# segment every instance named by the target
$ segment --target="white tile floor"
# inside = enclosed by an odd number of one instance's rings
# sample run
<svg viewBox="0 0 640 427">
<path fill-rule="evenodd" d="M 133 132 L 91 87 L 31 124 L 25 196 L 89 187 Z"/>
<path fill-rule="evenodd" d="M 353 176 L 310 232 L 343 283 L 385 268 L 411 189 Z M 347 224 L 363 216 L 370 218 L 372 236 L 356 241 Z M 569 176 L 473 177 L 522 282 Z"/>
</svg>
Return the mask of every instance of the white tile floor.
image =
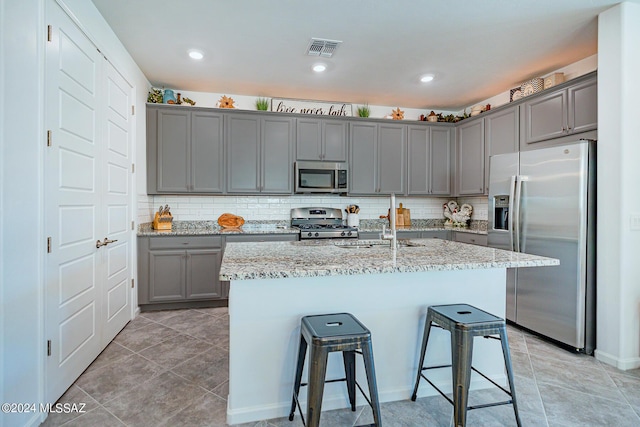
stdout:
<svg viewBox="0 0 640 427">
<path fill-rule="evenodd" d="M 142 313 L 128 325 L 82 375 L 59 401 L 73 403 L 86 403 L 86 414 L 51 414 L 43 426 L 132 426 L 226 426 L 226 398 L 228 391 L 228 313 L 226 308 L 213 308 Z M 509 326 L 509 336 L 521 419 L 524 426 L 640 426 L 640 370 L 622 371 L 600 363 L 592 357 L 572 354 Z M 450 426 L 452 406 L 438 395 L 413 402 L 409 400 L 381 404 L 382 420 L 385 427 Z M 469 411 L 468 426 L 509 426 L 516 425 L 511 405 Z M 373 422 L 369 406 L 358 408 L 356 412 L 341 410 L 323 412 L 321 422 L 323 426 L 347 427 Z M 271 427 L 301 427 L 300 416 L 291 422 L 286 418 L 250 423 L 242 426 Z M 499 400 L 505 395 L 496 390 L 483 390 L 471 393 L 472 402 L 491 401 L 496 393 Z"/>
</svg>

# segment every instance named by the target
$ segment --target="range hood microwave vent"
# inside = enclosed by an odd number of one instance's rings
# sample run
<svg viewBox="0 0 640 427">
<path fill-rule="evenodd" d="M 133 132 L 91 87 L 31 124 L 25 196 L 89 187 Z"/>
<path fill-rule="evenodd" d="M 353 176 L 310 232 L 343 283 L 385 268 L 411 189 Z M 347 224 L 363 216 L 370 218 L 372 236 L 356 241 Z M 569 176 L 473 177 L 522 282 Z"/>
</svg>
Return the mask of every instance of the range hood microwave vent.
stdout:
<svg viewBox="0 0 640 427">
<path fill-rule="evenodd" d="M 333 56 L 338 46 L 342 41 L 324 39 L 316 38 L 312 38 L 307 51 L 307 56 L 317 56 L 329 58 Z"/>
</svg>

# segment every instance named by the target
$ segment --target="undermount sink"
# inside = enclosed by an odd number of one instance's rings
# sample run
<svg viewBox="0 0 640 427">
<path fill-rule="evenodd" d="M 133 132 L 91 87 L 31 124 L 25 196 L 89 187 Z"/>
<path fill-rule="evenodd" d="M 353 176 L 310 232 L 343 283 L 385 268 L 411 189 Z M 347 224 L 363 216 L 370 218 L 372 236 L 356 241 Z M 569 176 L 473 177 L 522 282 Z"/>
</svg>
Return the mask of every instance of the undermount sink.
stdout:
<svg viewBox="0 0 640 427">
<path fill-rule="evenodd" d="M 349 242 L 341 241 L 340 243 L 336 243 L 333 245 L 340 248 L 349 249 L 365 249 L 379 247 L 390 247 L 390 240 L 369 240 L 359 241 L 355 241 L 347 241 Z M 406 239 L 398 239 L 398 247 L 422 247 L 425 245 L 418 243 L 412 242 Z"/>
</svg>

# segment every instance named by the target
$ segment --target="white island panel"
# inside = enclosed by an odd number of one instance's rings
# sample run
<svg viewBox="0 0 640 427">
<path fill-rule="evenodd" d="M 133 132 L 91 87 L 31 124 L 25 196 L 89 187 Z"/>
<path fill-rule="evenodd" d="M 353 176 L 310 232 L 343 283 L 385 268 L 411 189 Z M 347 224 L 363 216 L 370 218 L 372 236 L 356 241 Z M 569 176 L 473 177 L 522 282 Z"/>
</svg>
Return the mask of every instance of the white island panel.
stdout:
<svg viewBox="0 0 640 427">
<path fill-rule="evenodd" d="M 366 275 L 341 275 L 326 277 L 309 277 L 245 280 L 231 281 L 229 305 L 230 323 L 230 378 L 227 421 L 231 424 L 288 416 L 292 395 L 294 371 L 300 337 L 300 319 L 304 315 L 348 312 L 354 315 L 371 330 L 380 402 L 410 399 L 415 379 L 427 306 L 437 304 L 466 303 L 503 317 L 505 312 L 505 268 L 475 270 L 456 270 Z M 474 343 L 474 366 L 498 382 L 505 384 L 504 366 L 499 341 L 478 339 Z M 432 333 L 425 365 L 450 363 L 450 334 L 436 328 Z M 323 410 L 349 407 L 348 398 L 344 382 L 325 385 Z M 327 379 L 345 377 L 340 352 L 330 354 Z M 429 374 L 445 392 L 451 388 L 451 369 L 442 369 Z M 366 388 L 366 378 L 362 358 L 358 355 L 357 379 Z M 418 396 L 435 395 L 436 391 L 423 380 Z M 471 389 L 488 387 L 488 383 L 475 376 Z M 306 405 L 306 389 L 302 387 L 300 398 L 304 409 Z M 366 401 L 359 394 L 358 405 L 365 405 Z M 303 382 L 306 377 L 306 362 Z"/>
</svg>

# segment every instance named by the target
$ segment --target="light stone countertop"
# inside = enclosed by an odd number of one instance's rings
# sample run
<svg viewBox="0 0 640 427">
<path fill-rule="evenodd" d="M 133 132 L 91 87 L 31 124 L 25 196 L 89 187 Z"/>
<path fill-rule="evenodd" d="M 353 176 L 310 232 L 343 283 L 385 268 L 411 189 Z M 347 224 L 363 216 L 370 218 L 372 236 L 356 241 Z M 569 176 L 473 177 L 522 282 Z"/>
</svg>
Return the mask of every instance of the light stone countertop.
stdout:
<svg viewBox="0 0 640 427">
<path fill-rule="evenodd" d="M 223 258 L 220 274 L 220 280 L 242 280 L 347 275 L 458 270 L 496 268 L 529 267 L 558 265 L 560 260 L 438 239 L 411 239 L 403 241 L 415 246 L 401 247 L 395 251 L 391 250 L 387 241 L 377 240 L 313 240 L 290 242 L 227 243 Z"/>
<path fill-rule="evenodd" d="M 153 237 L 162 236 L 187 236 L 210 235 L 249 234 L 299 234 L 299 229 L 290 227 L 288 221 L 280 221 L 248 222 L 239 228 L 223 228 L 218 225 L 216 221 L 174 221 L 172 230 L 168 231 L 162 231 L 154 230 L 151 223 L 141 224 L 136 235 L 140 237 L 149 236 Z"/>
<path fill-rule="evenodd" d="M 151 223 L 141 224 L 138 229 L 137 236 L 187 236 L 210 235 L 243 234 L 299 234 L 299 229 L 290 227 L 290 221 L 248 221 L 242 227 L 237 229 L 229 228 L 225 229 L 219 226 L 216 221 L 174 221 L 171 231 L 162 231 L 154 230 Z M 486 221 L 472 221 L 469 228 L 448 228 L 443 226 L 443 220 L 424 220 L 418 219 L 412 221 L 411 227 L 399 227 L 397 231 L 441 231 L 448 230 L 476 234 L 487 234 Z M 387 220 L 360 220 L 359 232 L 381 232 L 383 223 L 388 224 Z"/>
</svg>

